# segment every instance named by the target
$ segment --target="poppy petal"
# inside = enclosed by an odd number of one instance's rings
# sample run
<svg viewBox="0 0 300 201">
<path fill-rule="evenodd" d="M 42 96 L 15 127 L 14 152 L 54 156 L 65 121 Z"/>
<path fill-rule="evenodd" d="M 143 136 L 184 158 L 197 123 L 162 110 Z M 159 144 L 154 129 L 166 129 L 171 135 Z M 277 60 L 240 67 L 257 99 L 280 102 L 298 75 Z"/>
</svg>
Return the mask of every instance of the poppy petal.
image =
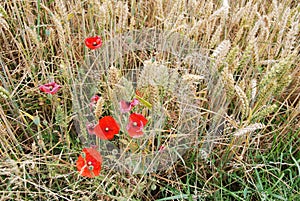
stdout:
<svg viewBox="0 0 300 201">
<path fill-rule="evenodd" d="M 105 140 L 109 140 L 113 139 L 115 134 L 118 134 L 120 130 L 120 126 L 117 123 L 113 117 L 109 116 L 104 116 L 106 117 L 101 118 L 98 123 L 94 128 L 93 131 L 100 139 Z"/>
<path fill-rule="evenodd" d="M 89 134 L 91 135 L 95 135 L 94 129 L 95 127 L 95 125 L 91 123 L 88 123 L 86 126 L 88 133 Z"/>
<path fill-rule="evenodd" d="M 132 113 L 129 118 L 129 122 L 126 128 L 130 137 L 135 138 L 137 138 L 143 136 L 143 129 L 145 125 L 146 125 L 148 121 L 142 114 Z"/>
<path fill-rule="evenodd" d="M 134 138 L 138 138 L 144 135 L 144 133 L 141 128 L 135 127 L 131 125 L 133 124 L 128 124 L 126 128 L 128 133 L 130 137 Z"/>
<path fill-rule="evenodd" d="M 89 148 L 85 148 L 86 152 L 88 152 L 91 156 L 92 158 L 99 162 L 102 162 L 102 156 L 101 155 L 95 148 L 91 147 Z"/>
<path fill-rule="evenodd" d="M 52 94 L 52 95 L 58 92 L 58 91 L 61 87 L 61 86 L 54 82 L 52 82 L 39 86 L 39 89 L 43 92 L 47 93 L 48 94 Z"/>
<path fill-rule="evenodd" d="M 79 155 L 78 159 L 76 163 L 77 170 L 79 171 L 81 175 L 87 177 L 92 178 L 99 175 L 101 170 L 102 161 L 102 157 L 101 155 L 96 149 L 92 148 L 85 148 L 82 150 L 83 154 Z"/>
<path fill-rule="evenodd" d="M 120 107 L 121 113 L 126 113 L 130 111 L 133 107 L 139 104 L 139 100 L 136 98 L 135 98 L 130 102 L 126 102 L 128 101 L 122 100 L 120 102 Z"/>
<path fill-rule="evenodd" d="M 58 91 L 61 87 L 61 86 L 56 84 L 50 92 L 52 95 L 58 92 Z"/>
<path fill-rule="evenodd" d="M 95 95 L 91 97 L 91 102 L 96 103 L 98 102 L 96 101 L 98 101 L 100 97 L 97 95 Z"/>
<path fill-rule="evenodd" d="M 98 95 L 93 95 L 95 96 L 92 96 L 89 104 L 90 110 L 93 111 L 93 109 L 96 105 L 96 104 L 100 98 Z"/>
<path fill-rule="evenodd" d="M 49 87 L 42 85 L 40 87 L 39 85 L 39 89 L 43 92 L 48 93 L 50 93 L 50 91 L 51 91 Z"/>
<path fill-rule="evenodd" d="M 132 107 L 130 102 L 129 102 L 122 100 L 120 102 L 120 107 L 121 113 L 126 113 L 130 111 Z"/>
<path fill-rule="evenodd" d="M 85 44 L 89 49 L 93 50 L 101 47 L 102 45 L 102 40 L 100 36 L 93 36 L 95 37 L 90 37 L 85 39 Z"/>
<path fill-rule="evenodd" d="M 132 107 L 133 107 L 139 104 L 139 100 L 136 98 L 134 98 L 130 104 Z"/>
<path fill-rule="evenodd" d="M 136 113 L 132 113 L 129 118 L 130 120 L 130 121 L 134 122 L 138 122 L 139 124 L 139 122 L 143 124 L 144 127 L 147 123 L 149 121 L 141 114 Z"/>
</svg>

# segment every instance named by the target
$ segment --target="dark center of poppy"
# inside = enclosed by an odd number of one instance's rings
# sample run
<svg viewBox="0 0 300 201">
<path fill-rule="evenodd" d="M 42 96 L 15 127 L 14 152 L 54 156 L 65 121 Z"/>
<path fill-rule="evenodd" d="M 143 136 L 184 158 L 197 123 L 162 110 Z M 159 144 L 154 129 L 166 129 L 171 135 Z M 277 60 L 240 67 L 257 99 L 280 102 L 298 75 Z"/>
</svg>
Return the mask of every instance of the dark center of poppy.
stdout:
<svg viewBox="0 0 300 201">
<path fill-rule="evenodd" d="M 88 169 L 92 171 L 94 168 L 95 167 L 91 165 L 87 167 L 89 168 Z"/>
<path fill-rule="evenodd" d="M 95 46 L 97 45 L 97 42 L 93 42 L 92 45 Z"/>
<path fill-rule="evenodd" d="M 53 86 L 49 86 L 49 89 L 52 90 L 53 88 Z"/>
<path fill-rule="evenodd" d="M 87 164 L 90 166 L 92 165 L 92 162 L 90 161 L 89 160 Z"/>
<path fill-rule="evenodd" d="M 108 132 L 109 130 L 108 126 L 107 128 L 106 126 L 105 131 Z"/>
<path fill-rule="evenodd" d="M 134 127 L 138 126 L 138 123 L 137 122 L 133 122 L 132 124 Z"/>
</svg>

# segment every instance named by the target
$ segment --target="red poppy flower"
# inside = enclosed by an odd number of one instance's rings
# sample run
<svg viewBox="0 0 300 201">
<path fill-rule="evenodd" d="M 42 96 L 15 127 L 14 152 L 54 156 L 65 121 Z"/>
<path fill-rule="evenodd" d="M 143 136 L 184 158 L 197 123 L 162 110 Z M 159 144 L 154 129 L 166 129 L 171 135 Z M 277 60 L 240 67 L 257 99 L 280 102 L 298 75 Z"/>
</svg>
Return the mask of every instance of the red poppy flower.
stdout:
<svg viewBox="0 0 300 201">
<path fill-rule="evenodd" d="M 120 102 L 120 107 L 121 113 L 125 113 L 128 112 L 135 106 L 139 103 L 138 99 L 134 98 L 131 102 L 129 102 L 122 100 Z"/>
<path fill-rule="evenodd" d="M 148 121 L 142 114 L 132 113 L 129 118 L 129 122 L 126 128 L 131 138 L 137 138 L 143 136 L 143 129 L 145 125 L 146 125 Z"/>
<path fill-rule="evenodd" d="M 89 134 L 94 134 L 103 140 L 109 140 L 113 139 L 115 134 L 118 134 L 120 130 L 120 126 L 117 123 L 113 117 L 109 116 L 104 116 L 106 117 L 101 118 L 96 126 L 87 125 L 89 126 L 87 126 Z"/>
<path fill-rule="evenodd" d="M 56 93 L 57 93 L 57 92 L 61 87 L 61 86 L 54 82 L 52 82 L 39 86 L 39 89 L 43 92 L 47 93 L 48 94 L 52 94 L 52 95 Z"/>
<path fill-rule="evenodd" d="M 77 169 L 80 173 L 80 175 L 87 177 L 92 178 L 99 175 L 100 173 L 102 163 L 102 159 L 101 155 L 96 149 L 92 148 L 85 148 L 81 151 L 83 152 L 78 158 L 76 164 Z"/>
<path fill-rule="evenodd" d="M 95 37 L 90 37 L 85 39 L 85 44 L 89 49 L 93 50 L 101 47 L 102 45 L 102 40 L 100 36 L 93 36 Z"/>
</svg>

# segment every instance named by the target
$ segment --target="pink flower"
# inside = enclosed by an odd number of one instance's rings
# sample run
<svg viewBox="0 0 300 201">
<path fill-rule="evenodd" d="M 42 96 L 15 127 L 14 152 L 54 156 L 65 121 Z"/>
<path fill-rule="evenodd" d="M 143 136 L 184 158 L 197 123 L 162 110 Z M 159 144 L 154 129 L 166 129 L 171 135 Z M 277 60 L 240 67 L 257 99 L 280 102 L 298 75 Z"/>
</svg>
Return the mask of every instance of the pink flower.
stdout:
<svg viewBox="0 0 300 201">
<path fill-rule="evenodd" d="M 40 86 L 39 85 L 39 89 L 43 92 L 47 93 L 48 94 L 52 94 L 52 95 L 58 92 L 58 90 L 62 87 L 55 82 L 51 82 Z"/>
<path fill-rule="evenodd" d="M 138 138 L 144 135 L 143 130 L 143 129 L 145 125 L 146 125 L 148 121 L 142 114 L 141 114 L 134 113 L 130 114 L 128 126 L 127 124 L 126 128 L 130 137 L 134 138 Z"/>
<path fill-rule="evenodd" d="M 98 102 L 96 101 L 98 101 L 100 97 L 98 95 L 94 95 L 93 97 L 92 95 L 91 102 L 96 103 Z"/>
<path fill-rule="evenodd" d="M 121 113 L 125 113 L 130 111 L 132 108 L 138 104 L 139 104 L 139 100 L 135 98 L 130 102 L 129 102 L 122 100 L 120 102 L 120 107 Z"/>
<path fill-rule="evenodd" d="M 91 100 L 89 101 L 91 101 L 89 105 L 91 110 L 93 110 L 93 106 L 94 108 L 96 104 L 100 97 L 97 95 L 93 95 L 95 96 L 92 96 Z"/>
</svg>

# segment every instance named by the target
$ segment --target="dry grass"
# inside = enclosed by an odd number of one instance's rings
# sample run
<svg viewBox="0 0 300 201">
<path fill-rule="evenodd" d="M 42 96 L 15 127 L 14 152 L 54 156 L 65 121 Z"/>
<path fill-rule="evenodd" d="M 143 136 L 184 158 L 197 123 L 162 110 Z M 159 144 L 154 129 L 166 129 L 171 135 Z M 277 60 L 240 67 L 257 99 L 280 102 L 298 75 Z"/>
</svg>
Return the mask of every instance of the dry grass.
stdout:
<svg viewBox="0 0 300 201">
<path fill-rule="evenodd" d="M 299 188 L 299 146 L 299 122 L 300 116 L 299 86 L 300 58 L 299 31 L 300 7 L 296 1 L 229 1 L 229 8 L 225 1 L 164 1 L 160 0 L 142 1 L 81 1 L 77 0 L 67 1 L 11 1 L 0 3 L 0 64 L 1 68 L 0 105 L 0 182 L 1 200 L 214 200 L 296 200 L 300 197 Z M 171 131 L 161 133 L 159 137 L 196 133 L 189 141 L 180 137 L 174 143 L 188 144 L 187 152 L 160 171 L 135 175 L 112 170 L 109 166 L 104 166 L 100 176 L 94 179 L 86 179 L 79 176 L 74 165 L 78 155 L 86 140 L 85 132 L 78 134 L 78 127 L 85 130 L 85 124 L 78 121 L 85 111 L 75 99 L 79 97 L 86 101 L 94 93 L 102 93 L 104 102 L 101 106 L 101 113 L 114 114 L 117 102 L 122 96 L 130 99 L 136 88 L 140 90 L 153 107 L 149 109 L 137 108 L 141 112 L 152 115 L 149 134 L 157 129 Z M 101 35 L 105 44 L 102 48 L 93 52 L 84 47 L 83 39 L 96 34 Z M 53 80 L 63 86 L 57 95 L 49 96 L 39 92 L 38 86 Z M 125 138 L 121 142 L 135 150 L 137 145 Z M 149 139 L 148 151 L 157 148 L 155 143 Z M 142 43 L 157 38 L 158 44 Z M 168 138 L 160 142 L 174 142 Z"/>
</svg>

